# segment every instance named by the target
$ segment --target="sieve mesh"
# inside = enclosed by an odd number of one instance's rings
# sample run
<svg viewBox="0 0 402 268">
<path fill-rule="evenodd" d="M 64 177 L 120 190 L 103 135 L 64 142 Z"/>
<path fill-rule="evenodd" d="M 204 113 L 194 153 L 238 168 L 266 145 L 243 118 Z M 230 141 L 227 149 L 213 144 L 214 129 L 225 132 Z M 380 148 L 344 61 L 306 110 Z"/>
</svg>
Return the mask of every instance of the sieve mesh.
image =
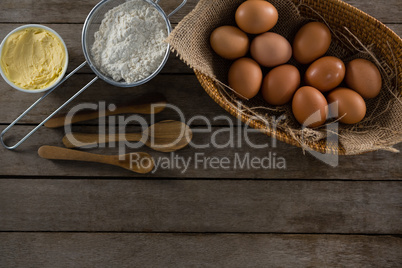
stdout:
<svg viewBox="0 0 402 268">
<path fill-rule="evenodd" d="M 91 51 L 93 45 L 95 40 L 94 34 L 98 31 L 104 17 L 107 12 L 112 9 L 118 6 L 127 2 L 127 0 L 103 0 L 96 5 L 89 14 L 84 24 L 82 35 L 82 46 L 84 54 L 88 64 L 97 76 L 108 83 L 120 87 L 134 87 L 143 84 L 147 82 L 156 76 L 162 69 L 166 63 L 168 59 L 170 51 L 169 45 L 167 46 L 164 58 L 158 68 L 148 77 L 133 83 L 128 83 L 124 81 L 115 81 L 110 77 L 102 73 L 97 67 L 94 63 L 93 57 Z M 172 28 L 169 20 L 167 16 L 160 6 L 149 0 L 142 0 L 150 5 L 156 9 L 161 15 L 164 19 L 166 23 L 167 30 L 167 34 L 171 34 Z"/>
</svg>

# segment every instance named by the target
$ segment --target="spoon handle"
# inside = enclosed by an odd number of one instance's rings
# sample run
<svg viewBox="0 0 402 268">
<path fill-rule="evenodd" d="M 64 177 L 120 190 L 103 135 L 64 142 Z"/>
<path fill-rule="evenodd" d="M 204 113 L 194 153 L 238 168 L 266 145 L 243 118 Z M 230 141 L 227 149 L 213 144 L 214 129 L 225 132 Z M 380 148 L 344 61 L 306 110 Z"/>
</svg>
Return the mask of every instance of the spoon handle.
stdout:
<svg viewBox="0 0 402 268">
<path fill-rule="evenodd" d="M 71 160 L 78 161 L 93 162 L 113 165 L 118 166 L 137 173 L 144 174 L 151 172 L 154 167 L 154 160 L 149 154 L 140 152 L 123 155 L 123 159 L 121 161 L 119 156 L 111 155 L 102 155 L 89 153 L 75 150 L 52 146 L 41 146 L 38 151 L 39 156 L 45 159 L 58 160 Z"/>
<path fill-rule="evenodd" d="M 124 141 L 129 141 L 131 142 L 136 141 L 140 141 L 143 137 L 142 133 L 127 133 L 123 135 L 116 134 L 112 135 L 106 134 L 79 133 L 78 133 L 71 133 L 64 136 L 62 141 L 66 148 L 72 148 L 83 147 L 93 145 L 109 143 Z"/>
<path fill-rule="evenodd" d="M 60 160 L 73 160 L 78 161 L 95 162 L 109 164 L 114 164 L 114 160 L 112 156 L 105 155 L 101 155 L 90 153 L 58 147 L 52 146 L 41 146 L 38 151 L 39 156 L 45 159 Z"/>
<path fill-rule="evenodd" d="M 145 96 L 141 98 L 141 101 L 137 101 L 133 103 L 122 105 L 117 106 L 115 110 L 111 111 L 107 109 L 101 112 L 92 110 L 85 110 L 75 113 L 73 117 L 69 116 L 65 114 L 54 117 L 48 120 L 44 125 L 49 128 L 55 128 L 64 126 L 68 122 L 72 124 L 75 123 L 90 120 L 99 118 L 101 114 L 105 116 L 134 113 L 132 114 L 155 114 L 159 113 L 165 109 L 166 105 L 166 99 L 161 95 L 157 94 L 153 96 Z"/>
</svg>

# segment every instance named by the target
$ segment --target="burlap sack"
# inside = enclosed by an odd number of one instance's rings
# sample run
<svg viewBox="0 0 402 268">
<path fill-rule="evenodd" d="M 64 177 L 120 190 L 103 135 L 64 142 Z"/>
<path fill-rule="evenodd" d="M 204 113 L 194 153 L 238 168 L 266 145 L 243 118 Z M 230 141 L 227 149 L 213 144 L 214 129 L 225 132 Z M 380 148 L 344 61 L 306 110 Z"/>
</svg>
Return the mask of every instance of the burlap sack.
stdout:
<svg viewBox="0 0 402 268">
<path fill-rule="evenodd" d="M 381 149 L 397 152 L 392 146 L 402 141 L 402 99 L 401 95 L 402 67 L 401 49 L 402 40 L 379 22 L 354 8 L 338 0 L 307 0 L 303 1 L 293 0 L 269 0 L 279 11 L 279 20 L 277 24 L 271 31 L 283 35 L 291 44 L 298 29 L 307 22 L 311 20 L 317 20 L 326 23 L 333 33 L 333 42 L 327 54 L 338 57 L 347 62 L 355 58 L 366 58 L 377 64 L 382 74 L 384 86 L 380 95 L 375 99 L 367 100 L 367 116 L 361 123 L 352 126 L 339 123 L 339 130 L 334 132 L 333 122 L 321 127 L 313 129 L 303 129 L 293 116 L 290 104 L 279 107 L 269 106 L 260 95 L 248 101 L 241 100 L 226 86 L 228 70 L 232 62 L 221 58 L 214 53 L 209 44 L 209 36 L 214 29 L 223 25 L 235 25 L 234 15 L 237 8 L 244 0 L 200 0 L 195 9 L 184 18 L 167 39 L 173 51 L 196 72 L 197 76 L 205 90 L 223 107 L 232 114 L 239 117 L 248 124 L 289 143 L 326 153 L 347 154 L 357 154 Z M 326 142 L 326 138 L 331 135 L 337 135 L 340 143 L 330 144 Z M 306 67 L 299 64 L 292 59 L 290 63 L 298 67 L 303 75 Z M 383 33 L 384 29 L 390 32 L 386 37 L 376 35 Z M 277 121 L 281 116 L 285 115 L 286 119 Z M 264 73 L 268 73 L 268 69 L 263 69 Z"/>
</svg>

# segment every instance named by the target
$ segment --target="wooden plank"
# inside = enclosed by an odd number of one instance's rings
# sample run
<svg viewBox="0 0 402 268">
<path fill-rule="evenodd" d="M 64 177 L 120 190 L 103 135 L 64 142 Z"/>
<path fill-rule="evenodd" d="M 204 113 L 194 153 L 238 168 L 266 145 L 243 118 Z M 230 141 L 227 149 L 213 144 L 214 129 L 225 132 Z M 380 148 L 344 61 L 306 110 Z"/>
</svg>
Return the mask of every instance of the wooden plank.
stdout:
<svg viewBox="0 0 402 268">
<path fill-rule="evenodd" d="M 249 144 L 243 134 L 238 134 L 239 129 L 235 128 L 233 132 L 223 127 L 212 127 L 210 133 L 194 133 L 193 146 L 189 146 L 173 154 L 156 152 L 144 146 L 138 149 L 129 149 L 125 152 L 143 151 L 151 154 L 157 165 L 153 172 L 145 177 L 155 178 L 159 177 L 174 178 L 220 178 L 239 179 L 243 178 L 254 179 L 310 179 L 369 180 L 402 180 L 401 155 L 383 151 L 374 152 L 357 156 L 345 156 L 339 158 L 339 166 L 335 168 L 328 166 L 308 153 L 304 156 L 301 149 L 275 140 L 261 133 L 248 133 Z M 139 175 L 118 167 L 94 163 L 87 163 L 71 161 L 56 161 L 41 159 L 37 154 L 38 148 L 43 145 L 63 146 L 61 141 L 64 134 L 64 129 L 48 129 L 42 128 L 24 144 L 15 151 L 9 151 L 4 148 L 0 148 L 0 175 L 7 176 L 54 176 L 123 177 L 141 177 Z M 5 140 L 10 145 L 15 143 L 18 137 L 22 137 L 33 127 L 27 126 L 16 126 L 13 130 L 15 135 Z M 114 155 L 125 153 L 117 148 L 106 147 L 105 148 L 85 150 L 89 152 Z M 82 132 L 97 132 L 99 128 L 91 127 L 76 127 L 73 131 Z M 129 127 L 127 132 L 139 132 L 139 127 Z M 266 148 L 256 149 L 251 144 L 266 145 Z M 206 130 L 206 127 L 196 127 L 193 131 Z M 395 147 L 402 151 L 402 143 Z M 214 142 L 223 148 L 216 149 Z M 209 148 L 198 148 L 199 144 Z M 227 142 L 233 140 L 233 145 Z M 186 161 L 186 167 L 182 164 Z M 239 130 L 244 133 L 244 129 Z M 131 143 L 132 147 L 136 143 Z"/>
<path fill-rule="evenodd" d="M 160 75 L 149 82 L 141 86 L 133 88 L 121 88 L 112 86 L 101 80 L 97 81 L 69 105 L 63 112 L 67 112 L 73 107 L 78 104 L 87 102 L 99 104 L 100 100 L 109 103 L 119 104 L 138 99 L 142 95 L 153 92 L 158 92 L 165 95 L 169 103 L 178 106 L 188 119 L 195 115 L 203 115 L 210 119 L 217 115 L 223 114 L 228 115 L 225 111 L 208 96 L 204 91 L 194 75 Z M 94 75 L 86 74 L 78 74 L 63 84 L 25 118 L 20 122 L 36 124 L 40 122 L 88 82 L 94 78 Z M 40 94 L 27 94 L 16 90 L 7 84 L 4 80 L 0 79 L 0 87 L 2 91 L 2 96 L 0 99 L 0 108 L 2 112 L 0 115 L 0 123 L 6 124 L 11 122 L 42 95 Z M 171 109 L 164 111 L 165 118 L 172 119 L 177 118 L 177 112 Z M 195 107 L 194 103 L 202 103 L 202 107 Z"/>
<path fill-rule="evenodd" d="M 402 37 L 402 24 L 386 24 L 389 28 L 395 32 L 398 36 Z"/>
<path fill-rule="evenodd" d="M 76 179 L 0 179 L 0 231 L 80 231 L 103 232 L 117 231 L 128 232 L 194 232 L 198 233 L 213 232 L 286 233 L 370 234 L 402 234 L 402 186 L 400 182 L 353 182 L 299 181 L 239 181 L 187 180 L 183 181 L 163 180 L 91 180 L 86 177 Z"/>
<path fill-rule="evenodd" d="M 69 54 L 69 63 L 67 72 L 71 71 L 80 65 L 85 59 L 82 49 L 81 40 L 82 24 L 43 24 L 53 29 L 60 34 L 67 46 Z M 175 55 L 171 54 L 169 59 L 167 63 L 161 72 L 166 74 L 177 73 L 193 73 L 193 71 L 177 58 Z M 24 24 L 4 23 L 0 23 L 0 41 L 12 30 Z M 91 69 L 86 66 L 79 71 L 79 73 L 93 73 Z M 74 77 L 70 79 L 76 79 Z"/>
<path fill-rule="evenodd" d="M 97 0 L 80 1 L 46 0 L 2 0 L 0 3 L 0 22 L 29 23 L 83 23 L 89 12 L 99 1 Z M 385 23 L 401 23 L 402 19 L 400 15 L 400 0 L 379 0 L 375 1 L 355 0 L 344 1 L 358 8 Z M 198 0 L 188 0 L 188 2 L 177 14 L 173 15 L 171 21 L 177 23 L 194 8 Z M 172 10 L 177 6 L 180 0 L 164 0 L 161 5 L 167 13 Z"/>
<path fill-rule="evenodd" d="M 402 238 L 387 236 L 294 235 L 211 234 L 206 235 L 168 234 L 98 234 L 76 233 L 0 233 L 0 256 L 2 267 L 157 267 L 400 267 L 402 263 Z"/>
<path fill-rule="evenodd" d="M 345 0 L 343 1 L 365 12 L 384 23 L 402 23 L 401 11 L 401 2 L 398 0 L 376 0 L 372 1 L 362 0 Z"/>
<path fill-rule="evenodd" d="M 100 0 L 73 1 L 53 0 L 2 0 L 0 3 L 0 22 L 27 23 L 83 23 L 91 10 Z M 170 18 L 172 23 L 177 23 L 194 8 L 198 0 L 188 0 L 188 3 L 174 15 Z M 159 3 L 167 14 L 175 9 L 181 2 L 181 0 L 166 0 Z"/>
</svg>

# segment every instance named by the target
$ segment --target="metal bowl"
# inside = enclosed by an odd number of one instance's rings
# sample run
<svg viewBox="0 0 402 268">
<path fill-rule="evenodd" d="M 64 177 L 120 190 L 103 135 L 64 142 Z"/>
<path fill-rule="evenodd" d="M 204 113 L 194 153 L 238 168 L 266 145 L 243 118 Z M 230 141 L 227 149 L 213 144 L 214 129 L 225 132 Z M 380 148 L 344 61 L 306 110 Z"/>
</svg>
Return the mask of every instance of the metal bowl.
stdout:
<svg viewBox="0 0 402 268">
<path fill-rule="evenodd" d="M 104 74 L 97 68 L 95 64 L 91 53 L 90 52 L 94 42 L 94 34 L 98 31 L 102 21 L 106 13 L 110 10 L 128 1 L 124 0 L 103 0 L 96 5 L 91 11 L 88 15 L 83 28 L 82 35 L 82 46 L 84 55 L 88 64 L 95 74 L 100 78 L 110 84 L 115 86 L 122 87 L 133 87 L 141 85 L 149 81 L 155 77 L 162 69 L 165 65 L 168 59 L 170 52 L 170 47 L 168 43 L 167 45 L 165 55 L 158 68 L 149 76 L 141 80 L 137 81 L 133 83 L 128 83 L 123 80 L 121 81 L 115 81 L 110 77 Z M 158 1 L 155 3 L 149 0 L 142 0 L 155 8 L 160 14 L 163 18 L 166 24 L 167 34 L 169 35 L 172 30 L 172 27 L 168 17 L 172 14 L 168 16 L 157 3 Z"/>
</svg>

